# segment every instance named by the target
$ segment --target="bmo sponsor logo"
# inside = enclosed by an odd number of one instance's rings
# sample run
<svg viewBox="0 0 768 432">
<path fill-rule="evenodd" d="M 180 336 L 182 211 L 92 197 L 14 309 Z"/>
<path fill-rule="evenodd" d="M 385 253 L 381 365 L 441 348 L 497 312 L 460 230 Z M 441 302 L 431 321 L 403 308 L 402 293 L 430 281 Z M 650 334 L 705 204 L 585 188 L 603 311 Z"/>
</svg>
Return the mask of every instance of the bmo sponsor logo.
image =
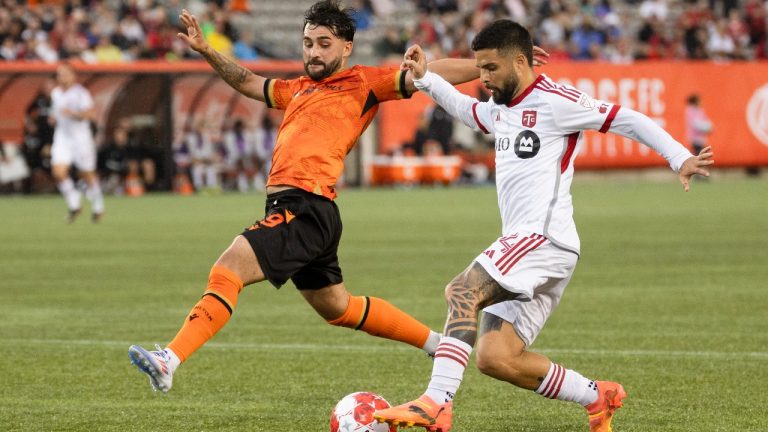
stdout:
<svg viewBox="0 0 768 432">
<path fill-rule="evenodd" d="M 768 146 L 768 84 L 766 84 L 757 89 L 750 99 L 747 105 L 746 114 L 748 126 L 753 135 L 763 144 Z"/>
</svg>

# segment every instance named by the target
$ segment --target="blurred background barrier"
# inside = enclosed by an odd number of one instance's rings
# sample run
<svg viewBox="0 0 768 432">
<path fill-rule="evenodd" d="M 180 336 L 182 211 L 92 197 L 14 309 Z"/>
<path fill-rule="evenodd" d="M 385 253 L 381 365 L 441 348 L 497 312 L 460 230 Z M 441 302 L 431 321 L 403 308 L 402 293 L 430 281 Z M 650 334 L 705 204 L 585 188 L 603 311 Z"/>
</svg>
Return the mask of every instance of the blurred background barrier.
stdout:
<svg viewBox="0 0 768 432">
<path fill-rule="evenodd" d="M 175 62 L 138 61 L 124 64 L 76 64 L 81 82 L 93 93 L 99 118 L 94 125 L 99 146 L 107 142 L 116 128 L 125 127 L 142 147 L 147 159 L 156 165 L 156 189 L 170 190 L 176 173 L 187 168 L 190 132 L 204 132 L 215 142 L 221 142 L 236 120 L 242 120 L 248 130 L 260 130 L 272 139 L 282 117 L 282 112 L 269 109 L 262 103 L 249 100 L 233 90 L 202 61 Z M 646 113 L 687 147 L 685 113 L 688 97 L 697 94 L 712 123 L 712 131 L 708 138 L 716 153 L 718 166 L 754 168 L 768 165 L 768 63 L 646 62 L 627 65 L 555 61 L 540 70 L 559 82 L 570 84 L 597 98 Z M 474 132 L 459 124 L 422 94 L 415 94 L 411 100 L 383 103 L 375 122 L 349 157 L 344 182 L 354 185 L 381 184 L 449 184 L 462 179 L 480 184 L 493 178 L 493 138 Z M 53 76 L 55 65 L 35 62 L 0 62 L 0 140 L 6 145 L 21 145 L 29 138 L 32 108 L 40 97 L 45 97 L 46 85 Z M 666 162 L 648 148 L 615 135 L 589 132 L 575 163 L 578 169 L 616 169 L 664 166 Z M 303 73 L 302 63 L 294 61 L 258 61 L 244 64 L 256 73 L 271 77 L 293 77 Z M 488 97 L 478 81 L 459 87 L 466 93 L 484 100 Z"/>
<path fill-rule="evenodd" d="M 539 70 L 559 82 L 572 85 L 596 98 L 639 111 L 654 119 L 676 139 L 690 148 L 686 137 L 685 110 L 688 97 L 697 93 L 713 125 L 709 141 L 715 152 L 718 167 L 747 167 L 768 165 L 768 63 L 649 62 L 621 65 L 554 61 Z M 666 161 L 646 147 L 612 134 L 585 133 L 585 143 L 575 162 L 577 168 L 598 169 L 633 168 L 664 166 Z M 381 153 L 395 152 L 411 140 L 424 114 L 434 104 L 425 95 L 417 94 L 409 101 L 400 101 L 383 104 L 379 114 L 379 149 Z M 487 101 L 488 97 L 478 81 L 460 86 L 462 92 Z M 471 142 L 456 142 L 457 150 L 472 151 Z"/>
</svg>

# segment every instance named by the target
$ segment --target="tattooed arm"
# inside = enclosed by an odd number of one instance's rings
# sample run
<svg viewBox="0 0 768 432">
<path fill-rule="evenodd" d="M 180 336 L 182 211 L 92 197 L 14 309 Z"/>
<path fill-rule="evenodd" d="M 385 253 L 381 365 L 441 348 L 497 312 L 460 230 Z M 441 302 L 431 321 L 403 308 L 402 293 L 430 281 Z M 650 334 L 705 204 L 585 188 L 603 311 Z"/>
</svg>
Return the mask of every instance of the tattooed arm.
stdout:
<svg viewBox="0 0 768 432">
<path fill-rule="evenodd" d="M 178 37 L 188 43 L 191 48 L 201 54 L 220 76 L 232 87 L 239 92 L 248 97 L 262 101 L 265 101 L 263 89 L 265 78 L 255 74 L 238 64 L 234 61 L 225 57 L 208 45 L 203 35 L 196 17 L 184 9 L 180 15 L 180 19 L 187 29 L 187 34 L 182 33 L 178 33 Z"/>
</svg>

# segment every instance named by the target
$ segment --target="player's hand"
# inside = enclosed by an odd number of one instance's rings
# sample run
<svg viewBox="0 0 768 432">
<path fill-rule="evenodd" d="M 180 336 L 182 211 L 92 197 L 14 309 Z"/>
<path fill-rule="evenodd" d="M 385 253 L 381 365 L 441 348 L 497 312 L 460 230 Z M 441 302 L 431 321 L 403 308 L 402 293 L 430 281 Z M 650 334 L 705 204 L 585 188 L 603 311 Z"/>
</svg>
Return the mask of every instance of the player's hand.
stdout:
<svg viewBox="0 0 768 432">
<path fill-rule="evenodd" d="M 691 178 L 697 174 L 708 178 L 710 174 L 706 167 L 715 163 L 712 159 L 713 154 L 710 146 L 709 146 L 702 149 L 698 155 L 689 158 L 681 165 L 679 172 L 679 177 L 685 191 L 688 192 L 690 187 L 689 184 Z"/>
<path fill-rule="evenodd" d="M 194 50 L 201 53 L 205 50 L 208 45 L 204 37 L 199 24 L 195 16 L 185 9 L 183 9 L 181 14 L 179 17 L 182 22 L 187 29 L 187 34 L 179 32 L 177 36 L 184 41 Z"/>
<path fill-rule="evenodd" d="M 401 66 L 401 70 L 410 70 L 414 79 L 421 79 L 425 74 L 427 70 L 427 62 L 425 53 L 419 45 L 412 45 L 406 52 L 404 56 L 404 60 Z"/>
<path fill-rule="evenodd" d="M 544 66 L 548 63 L 549 53 L 542 48 L 534 45 L 533 48 L 533 66 L 536 67 Z"/>
<path fill-rule="evenodd" d="M 79 121 L 84 119 L 84 117 L 82 113 L 65 108 L 61 109 L 61 113 L 63 116 L 71 118 L 71 119 Z"/>
</svg>

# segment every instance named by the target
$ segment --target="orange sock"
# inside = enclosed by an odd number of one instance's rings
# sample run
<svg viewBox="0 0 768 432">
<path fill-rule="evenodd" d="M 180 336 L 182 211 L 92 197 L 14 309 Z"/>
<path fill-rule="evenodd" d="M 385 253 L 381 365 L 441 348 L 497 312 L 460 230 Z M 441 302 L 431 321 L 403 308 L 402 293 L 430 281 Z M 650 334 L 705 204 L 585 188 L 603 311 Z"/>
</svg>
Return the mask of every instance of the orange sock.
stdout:
<svg viewBox="0 0 768 432">
<path fill-rule="evenodd" d="M 341 317 L 327 322 L 332 325 L 362 330 L 371 335 L 407 343 L 418 348 L 423 348 L 430 334 L 430 328 L 383 299 L 373 297 L 351 296 L 347 309 Z"/>
<path fill-rule="evenodd" d="M 217 333 L 228 321 L 236 305 L 238 295 L 243 287 L 243 283 L 237 275 L 227 268 L 220 266 L 214 266 L 210 273 L 207 288 L 201 300 L 193 307 L 179 332 L 168 346 L 179 358 L 183 362 Z"/>
</svg>

